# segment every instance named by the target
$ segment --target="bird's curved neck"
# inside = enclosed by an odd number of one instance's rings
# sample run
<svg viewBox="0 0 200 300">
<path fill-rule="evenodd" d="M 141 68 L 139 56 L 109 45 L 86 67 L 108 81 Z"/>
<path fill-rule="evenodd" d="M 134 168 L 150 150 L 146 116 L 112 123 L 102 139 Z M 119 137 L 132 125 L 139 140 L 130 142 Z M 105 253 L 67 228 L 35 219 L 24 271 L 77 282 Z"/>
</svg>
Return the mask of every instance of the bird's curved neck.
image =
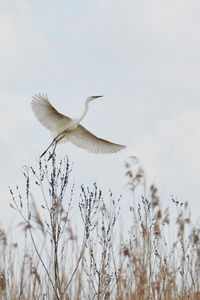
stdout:
<svg viewBox="0 0 200 300">
<path fill-rule="evenodd" d="M 87 113 L 89 108 L 89 103 L 88 98 L 85 103 L 85 108 L 83 113 L 81 117 L 78 119 L 79 123 L 80 123 Z"/>
</svg>

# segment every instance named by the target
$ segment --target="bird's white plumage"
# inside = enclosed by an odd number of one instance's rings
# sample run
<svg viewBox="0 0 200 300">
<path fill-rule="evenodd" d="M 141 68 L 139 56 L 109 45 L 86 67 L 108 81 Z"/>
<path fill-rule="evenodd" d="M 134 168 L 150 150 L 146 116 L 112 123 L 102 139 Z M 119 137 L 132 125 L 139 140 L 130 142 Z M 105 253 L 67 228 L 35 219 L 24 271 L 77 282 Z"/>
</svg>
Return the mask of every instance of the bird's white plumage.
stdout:
<svg viewBox="0 0 200 300">
<path fill-rule="evenodd" d="M 48 99 L 47 95 L 43 95 L 39 94 L 34 96 L 31 105 L 32 103 L 32 109 L 36 117 L 40 122 L 43 125 L 48 129 L 52 131 L 60 132 L 66 128 L 70 123 L 72 119 L 58 112 L 51 104 Z"/>
<path fill-rule="evenodd" d="M 58 138 L 63 137 L 59 141 L 56 139 L 55 143 L 65 142 L 69 141 L 77 146 L 86 150 L 89 152 L 98 154 L 99 153 L 105 154 L 114 153 L 119 151 L 125 148 L 125 146 L 113 143 L 98 137 L 93 134 L 77 122 L 74 127 L 74 120 L 58 112 L 51 104 L 48 99 L 47 95 L 38 94 L 33 97 L 32 103 L 32 108 L 34 113 L 36 117 L 45 127 L 51 131 L 51 134 L 54 138 L 61 134 Z M 84 117 L 88 109 L 88 104 L 90 100 L 89 97 L 86 102 L 86 109 L 83 116 L 80 120 Z"/>
<path fill-rule="evenodd" d="M 103 139 L 99 138 L 93 134 L 81 125 L 79 125 L 73 132 L 73 134 L 69 135 L 69 139 L 71 142 L 77 146 L 82 148 L 90 152 L 97 154 L 102 153 L 100 154 L 105 154 L 114 153 L 119 151 L 125 148 L 125 146 L 113 143 Z"/>
</svg>

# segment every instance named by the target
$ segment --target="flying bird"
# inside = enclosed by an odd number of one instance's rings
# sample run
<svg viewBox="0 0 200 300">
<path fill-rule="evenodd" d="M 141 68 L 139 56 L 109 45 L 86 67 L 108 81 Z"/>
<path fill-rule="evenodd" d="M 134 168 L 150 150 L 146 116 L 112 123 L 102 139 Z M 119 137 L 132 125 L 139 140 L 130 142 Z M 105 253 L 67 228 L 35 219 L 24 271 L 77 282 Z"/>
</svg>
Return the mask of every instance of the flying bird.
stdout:
<svg viewBox="0 0 200 300">
<path fill-rule="evenodd" d="M 80 123 L 87 113 L 89 108 L 89 103 L 95 99 L 99 98 L 104 96 L 92 96 L 87 98 L 85 102 L 85 108 L 83 113 L 81 117 L 76 119 L 72 119 L 58 112 L 52 105 L 49 100 L 47 95 L 43 94 L 34 95 L 31 103 L 33 112 L 40 123 L 50 130 L 53 140 L 49 146 L 40 157 L 44 155 L 53 144 L 54 146 L 53 154 L 55 150 L 58 143 L 62 143 L 69 141 L 77 146 L 86 150 L 89 152 L 99 154 L 105 154 L 114 153 L 119 151 L 125 148 L 125 146 L 108 141 L 100 138 L 96 136 L 80 124 Z"/>
</svg>

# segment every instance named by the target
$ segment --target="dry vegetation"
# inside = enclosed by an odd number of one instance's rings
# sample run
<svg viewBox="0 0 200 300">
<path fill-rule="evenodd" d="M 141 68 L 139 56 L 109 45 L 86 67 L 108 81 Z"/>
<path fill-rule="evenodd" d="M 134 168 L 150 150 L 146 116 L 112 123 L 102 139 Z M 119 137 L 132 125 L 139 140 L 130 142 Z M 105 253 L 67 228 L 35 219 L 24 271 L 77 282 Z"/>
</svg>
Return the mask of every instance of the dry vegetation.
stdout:
<svg viewBox="0 0 200 300">
<path fill-rule="evenodd" d="M 71 169 L 67 158 L 58 162 L 54 155 L 49 162 L 39 161 L 38 171 L 31 168 L 24 168 L 25 187 L 10 189 L 12 199 L 11 206 L 21 217 L 21 235 L 18 243 L 12 243 L 10 236 L 0 229 L 0 299 L 20 299 L 24 300 L 37 299 L 114 299 L 118 300 L 151 299 L 200 299 L 200 236 L 199 229 L 192 226 L 187 203 L 182 204 L 172 198 L 172 203 L 176 212 L 175 226 L 171 224 L 169 209 L 162 211 L 156 187 L 153 185 L 146 191 L 144 171 L 134 158 L 126 163 L 128 187 L 134 195 L 134 200 L 127 215 L 131 215 L 132 224 L 121 231 L 119 226 L 120 206 L 121 197 L 115 201 L 110 191 L 110 199 L 104 199 L 102 192 L 96 184 L 89 188 L 81 185 L 79 200 L 75 195 L 74 186 L 69 182 Z M 174 242 L 169 243 L 167 231 L 173 229 Z M 73 211 L 76 205 L 80 210 L 73 222 Z M 13 234 L 19 234 L 17 229 Z M 125 224 L 126 220 L 121 220 Z"/>
</svg>

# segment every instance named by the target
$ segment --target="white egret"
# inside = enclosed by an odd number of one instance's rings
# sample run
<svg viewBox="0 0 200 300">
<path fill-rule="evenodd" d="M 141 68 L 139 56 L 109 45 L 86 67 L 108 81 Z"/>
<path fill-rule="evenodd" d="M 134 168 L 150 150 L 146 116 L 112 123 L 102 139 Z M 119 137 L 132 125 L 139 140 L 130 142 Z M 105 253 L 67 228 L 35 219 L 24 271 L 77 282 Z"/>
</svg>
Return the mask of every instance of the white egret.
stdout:
<svg viewBox="0 0 200 300">
<path fill-rule="evenodd" d="M 88 111 L 89 107 L 89 102 L 97 98 L 104 97 L 102 96 L 92 96 L 87 98 L 85 102 L 85 108 L 83 113 L 81 117 L 76 119 L 72 119 L 60 113 L 53 107 L 49 101 L 48 96 L 43 94 L 39 94 L 34 96 L 31 103 L 33 112 L 40 123 L 50 130 L 53 138 L 54 138 L 52 142 L 49 146 L 41 156 L 41 158 L 54 143 L 54 147 L 53 154 L 58 143 L 70 141 L 77 146 L 86 150 L 89 152 L 98 154 L 99 153 L 105 154 L 114 153 L 119 151 L 125 148 L 125 145 L 116 144 L 98 137 L 93 134 L 81 125 L 80 124 L 81 121 L 85 116 Z"/>
</svg>

